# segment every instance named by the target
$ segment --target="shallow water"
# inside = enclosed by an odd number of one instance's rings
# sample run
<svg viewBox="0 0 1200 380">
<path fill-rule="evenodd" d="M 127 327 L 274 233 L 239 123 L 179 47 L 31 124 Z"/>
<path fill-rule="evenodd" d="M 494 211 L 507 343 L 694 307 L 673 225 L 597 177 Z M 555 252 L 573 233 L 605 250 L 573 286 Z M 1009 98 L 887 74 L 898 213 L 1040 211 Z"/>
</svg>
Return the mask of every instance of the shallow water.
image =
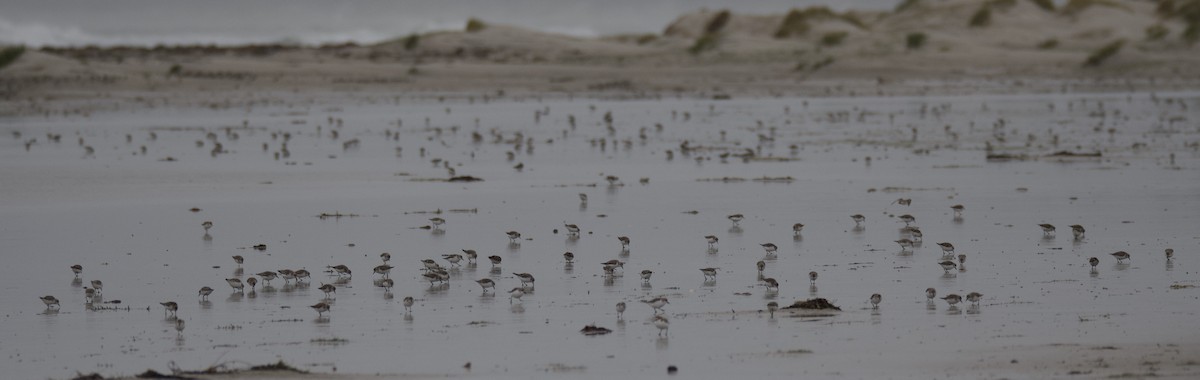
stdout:
<svg viewBox="0 0 1200 380">
<path fill-rule="evenodd" d="M 200 103 L 149 107 L 96 101 L 88 115 L 0 118 L 0 233 L 6 265 L 0 268 L 1 358 L 13 378 L 68 377 L 79 371 L 116 375 L 169 367 L 198 369 L 221 363 L 235 367 L 281 360 L 319 372 L 450 374 L 468 373 L 492 377 L 665 376 L 669 364 L 690 378 L 789 376 L 925 378 L 975 372 L 960 363 L 1000 360 L 979 352 L 1051 344 L 1196 344 L 1200 338 L 1194 327 L 1200 290 L 1170 285 L 1196 285 L 1200 192 L 1197 116 L 1200 93 L 887 98 L 685 100 L 480 99 L 328 94 L 317 97 L 271 94 L 232 100 L 233 106 L 207 108 Z M 421 260 L 462 250 L 504 257 L 500 270 L 486 261 L 452 268 L 448 286 L 433 286 L 421 279 Z M 222 279 L 286 268 L 314 271 L 311 284 L 258 289 L 234 294 Z M 830 317 L 766 316 L 766 302 L 785 304 L 812 297 L 826 297 L 845 310 Z M 984 147 L 998 133 L 1006 137 L 1003 152 L 1038 156 L 1060 150 L 1103 153 L 1103 158 L 987 162 Z M 307 307 L 324 299 L 317 286 L 337 280 L 322 271 L 335 263 L 351 266 L 355 276 L 340 284 L 326 320 Z M 659 295 L 669 297 L 670 330 L 660 339 L 649 306 L 636 301 Z M 905 236 L 898 214 L 914 215 L 925 244 L 906 254 L 893 241 Z M 985 295 L 979 307 L 925 301 L 928 286 L 943 294 L 977 291 Z M 777 293 L 759 285 L 755 265 L 768 241 L 780 246 L 763 273 L 782 282 Z M 372 284 L 380 252 L 391 252 L 395 287 L 390 294 Z M 966 270 L 945 272 L 938 265 L 942 240 L 967 255 Z M 104 280 L 104 306 L 129 310 L 87 310 L 83 289 L 91 279 Z M 513 272 L 529 272 L 538 279 L 534 291 L 511 305 L 506 290 L 520 285 Z M 484 183 L 424 182 L 448 176 L 435 157 Z M 180 335 L 157 302 L 175 300 L 187 329 Z M 747 148 L 777 160 L 721 159 L 719 153 Z M 627 273 L 604 279 L 601 261 L 624 260 Z M 290 157 L 275 160 L 281 142 L 271 132 L 291 132 Z M 611 335 L 587 337 L 577 331 L 590 322 L 615 330 Z M 36 298 L 50 293 L 62 300 L 61 310 L 48 313 Z M 713 181 L 709 178 L 793 177 L 791 182 Z M 493 129 L 508 141 L 519 131 L 533 146 L 494 142 Z M 441 230 L 421 229 L 437 209 L 447 221 Z M 473 279 L 493 278 L 499 291 L 483 293 Z M 562 222 L 580 224 L 582 237 L 566 238 Z M 720 267 L 716 281 L 706 282 L 698 268 Z M 1086 226 L 1086 239 L 1072 240 L 1069 224 Z M 1037 223 L 1058 225 L 1057 236 L 1045 238 Z M 344 120 L 337 139 L 330 137 L 330 117 Z M 205 303 L 195 294 L 202 285 L 217 289 Z M 210 155 L 212 131 L 227 153 Z M 1122 265 L 1108 254 L 1122 249 L 1133 255 Z M 621 300 L 630 304 L 622 322 L 612 306 Z M 716 252 L 708 251 L 703 235 L 720 237 Z M 505 230 L 524 233 L 520 244 L 509 244 Z M 83 264 L 82 281 L 73 281 L 70 264 Z M 878 310 L 866 302 L 872 292 L 884 295 Z M 633 240 L 627 253 L 615 239 L 624 234 Z M 560 255 L 566 250 L 578 257 L 568 269 Z M 987 375 L 1022 377 L 1016 367 Z M 868 217 L 861 229 L 848 216 L 857 212 Z M 656 272 L 647 284 L 636 274 L 645 268 Z M 682 141 L 709 149 L 679 152 Z M 1095 273 L 1086 262 L 1092 255 L 1102 260 Z M 735 228 L 725 215 L 747 215 Z M 351 137 L 362 141 L 358 148 L 342 149 Z M 321 213 L 356 214 L 352 217 L 318 218 Z M 1161 252 L 1170 246 L 1177 254 L 1169 263 Z M 406 315 L 401 299 L 418 299 Z M 806 224 L 801 235 L 791 233 L 792 223 Z M 63 135 L 59 143 L 46 141 L 47 132 Z M 619 176 L 622 184 L 608 186 L 606 175 Z M 230 255 L 247 257 L 240 271 Z M 911 207 L 892 203 L 898 198 L 912 198 Z M 611 109 L 611 135 L 602 118 Z M 96 152 L 86 156 L 79 137 Z M 965 204 L 961 219 L 950 207 Z M 809 286 L 808 271 L 821 275 Z"/>
</svg>

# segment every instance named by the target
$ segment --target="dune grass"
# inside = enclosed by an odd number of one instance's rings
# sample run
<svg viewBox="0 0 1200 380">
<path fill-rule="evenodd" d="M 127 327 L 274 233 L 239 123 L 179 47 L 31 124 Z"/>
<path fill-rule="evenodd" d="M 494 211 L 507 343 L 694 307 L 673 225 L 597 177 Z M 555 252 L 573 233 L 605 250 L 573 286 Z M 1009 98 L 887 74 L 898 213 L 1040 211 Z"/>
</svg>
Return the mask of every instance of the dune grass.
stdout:
<svg viewBox="0 0 1200 380">
<path fill-rule="evenodd" d="M 691 47 L 689 47 L 688 52 L 694 55 L 698 55 L 704 52 L 715 49 L 717 45 L 719 37 L 718 33 L 707 33 L 699 37 L 698 37 Z"/>
<path fill-rule="evenodd" d="M 0 49 L 0 70 L 8 66 L 17 60 L 25 51 L 25 47 L 23 46 L 11 46 Z"/>
<path fill-rule="evenodd" d="M 795 8 L 791 9 L 786 15 L 774 33 L 775 38 L 780 39 L 807 34 L 812 29 L 810 22 L 822 20 L 839 20 L 847 23 L 864 30 L 869 29 L 869 27 L 858 15 L 850 11 L 840 14 L 824 6 L 814 6 L 801 9 Z"/>
<path fill-rule="evenodd" d="M 971 27 L 979 28 L 988 26 L 991 22 L 991 11 L 989 5 L 985 2 L 972 16 L 968 24 Z"/>
<path fill-rule="evenodd" d="M 823 34 L 820 40 L 820 43 L 822 46 L 831 47 L 840 45 L 845 39 L 849 33 L 845 31 L 834 31 Z"/>
<path fill-rule="evenodd" d="M 1056 10 L 1056 6 L 1052 0 L 1029 0 L 1033 3 L 1042 9 L 1046 11 L 1052 12 Z"/>
<path fill-rule="evenodd" d="M 1095 67 L 1102 64 L 1120 51 L 1125 43 L 1124 39 L 1119 39 L 1103 46 L 1095 51 L 1087 57 L 1083 64 L 1084 67 Z"/>
<path fill-rule="evenodd" d="M 1059 41 L 1055 38 L 1051 38 L 1041 42 L 1036 45 L 1037 48 L 1041 50 L 1047 50 L 1055 48 L 1059 45 Z"/>
<path fill-rule="evenodd" d="M 482 21 L 478 19 L 474 18 L 469 18 L 465 25 L 465 31 L 469 33 L 475 33 L 481 31 L 488 26 Z"/>
<path fill-rule="evenodd" d="M 1155 41 L 1160 40 L 1164 38 L 1169 34 L 1170 30 L 1165 26 L 1161 24 L 1156 24 L 1146 28 L 1145 31 L 1147 41 Z"/>
<path fill-rule="evenodd" d="M 404 40 L 403 45 L 405 50 L 414 50 L 419 44 L 420 38 L 419 34 L 414 33 L 407 36 Z"/>
<path fill-rule="evenodd" d="M 711 34 L 719 32 L 728 24 L 731 14 L 729 10 L 725 9 L 719 12 L 711 18 L 705 27 L 705 34 Z"/>
<path fill-rule="evenodd" d="M 928 37 L 925 33 L 919 32 L 914 32 L 916 33 L 911 33 L 906 36 L 906 48 L 909 50 L 917 50 L 923 47 L 926 42 Z"/>
<path fill-rule="evenodd" d="M 900 13 L 913 8 L 921 4 L 921 0 L 903 0 L 895 7 L 894 12 L 896 13 Z"/>
<path fill-rule="evenodd" d="M 1181 39 L 1189 43 L 1194 43 L 1200 39 L 1200 0 L 1160 0 L 1156 12 L 1164 19 L 1178 19 L 1184 22 L 1186 25 L 1180 36 Z"/>
</svg>

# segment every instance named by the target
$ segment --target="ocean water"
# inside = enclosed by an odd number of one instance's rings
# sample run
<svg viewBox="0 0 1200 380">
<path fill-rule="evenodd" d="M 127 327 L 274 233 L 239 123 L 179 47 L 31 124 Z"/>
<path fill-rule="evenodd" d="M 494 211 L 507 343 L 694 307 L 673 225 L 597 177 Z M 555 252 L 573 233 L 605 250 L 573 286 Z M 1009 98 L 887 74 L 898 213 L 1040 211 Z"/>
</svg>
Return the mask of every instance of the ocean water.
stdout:
<svg viewBox="0 0 1200 380">
<path fill-rule="evenodd" d="M 0 3 L 0 43 L 36 46 L 195 44 L 292 43 L 312 44 L 348 42 L 373 43 L 417 32 L 461 29 L 468 18 L 474 17 L 490 22 L 516 25 L 537 30 L 580 36 L 595 36 L 625 33 L 658 33 L 679 15 L 703 8 L 716 9 L 727 8 L 736 12 L 757 13 L 780 13 L 794 7 L 827 5 L 835 9 L 886 9 L 894 6 L 894 1 L 868 0 L 836 1 L 825 0 L 732 2 L 711 0 L 587 0 L 567 1 L 545 0 L 503 0 L 317 1 L 313 0 L 281 1 L 254 0 L 250 1 L 116 0 L 110 1 L 62 0 L 6 0 Z"/>
<path fill-rule="evenodd" d="M 258 94 L 228 108 L 183 105 L 144 107 L 98 99 L 89 115 L 31 115 L 0 118 L 0 256 L 0 365 L 11 378 L 66 378 L 78 372 L 117 375 L 169 369 L 237 368 L 281 360 L 312 371 L 345 373 L 458 374 L 520 378 L 661 377 L 675 364 L 685 378 L 1041 378 L 1076 370 L 1101 378 L 1134 370 L 1113 363 L 1130 356 L 1164 376 L 1174 374 L 1197 343 L 1200 200 L 1196 127 L 1179 120 L 1195 118 L 1200 93 L 864 98 L 604 101 L 584 99 L 469 99 L 380 94 Z M 463 249 L 504 258 L 499 268 L 486 261 L 451 267 L 447 285 L 423 281 L 420 261 Z M 311 284 L 273 284 L 235 293 L 224 281 L 284 268 L 312 270 Z M 812 297 L 828 298 L 844 311 L 817 315 L 763 312 L 768 301 L 786 305 Z M 990 140 L 1000 152 L 1040 156 L 1057 150 L 1104 153 L 1102 158 L 987 161 L 983 147 Z M 897 217 L 910 213 L 924 232 L 924 245 L 904 252 L 892 241 L 908 236 Z M 670 329 L 661 333 L 652 323 L 653 310 L 639 300 L 667 296 Z M 984 293 L 979 306 L 924 299 L 929 286 L 944 294 Z M 938 265 L 943 240 L 967 256 L 965 267 L 946 272 Z M 522 301 L 511 301 L 505 292 L 520 285 L 513 272 L 531 272 L 538 281 Z M 391 292 L 376 286 L 380 252 L 392 253 Z M 83 290 L 93 278 L 104 281 L 103 297 L 89 310 Z M 781 285 L 777 292 L 759 285 L 758 259 Z M 447 166 L 484 182 L 446 184 Z M 158 303 L 178 301 L 182 334 Z M 615 258 L 627 263 L 614 277 L 605 277 L 600 264 Z M 324 267 L 341 263 L 353 269 L 350 279 L 325 274 Z M 614 332 L 590 338 L 577 331 L 593 322 Z M 1145 347 L 1182 347 L 1182 357 L 1163 357 Z M 63 300 L 60 309 L 47 310 L 37 298 L 47 294 Z M 324 319 L 308 307 L 324 299 L 334 304 Z M 498 292 L 482 292 L 474 279 L 496 280 Z M 565 237 L 562 223 L 579 224 L 581 237 Z M 435 214 L 448 221 L 438 230 L 422 229 Z M 1073 240 L 1069 224 L 1085 225 L 1087 237 Z M 721 157 L 751 149 L 761 160 Z M 317 288 L 323 282 L 339 286 L 329 300 Z M 1042 365 L 1022 352 L 1050 350 Z M 706 281 L 699 268 L 719 267 L 715 281 Z M 1037 223 L 1057 224 L 1057 235 L 1044 235 Z M 274 159 L 287 132 L 289 156 Z M 201 285 L 217 289 L 206 301 L 196 295 Z M 776 243 L 778 254 L 765 256 L 761 243 Z M 1109 253 L 1130 252 L 1133 260 L 1119 263 Z M 873 292 L 884 296 L 878 309 L 866 302 Z M 715 250 L 707 248 L 705 234 L 721 238 Z M 617 301 L 629 304 L 622 319 L 613 310 Z M 736 227 L 725 217 L 736 212 L 746 216 Z M 417 300 L 411 313 L 400 302 L 409 295 Z M 524 240 L 509 242 L 509 230 L 522 231 Z M 960 218 L 949 209 L 954 203 L 967 206 Z M 577 254 L 572 266 L 561 258 L 565 250 Z M 85 268 L 77 279 L 68 268 L 74 263 Z M 640 270 L 655 271 L 649 282 L 637 277 Z M 789 181 L 753 181 L 763 177 L 791 177 Z M 1167 261 L 1163 249 L 1175 248 L 1177 258 Z M 851 214 L 868 216 L 857 228 Z M 623 251 L 617 236 L 633 239 Z M 1102 260 L 1093 272 L 1087 258 Z"/>
</svg>

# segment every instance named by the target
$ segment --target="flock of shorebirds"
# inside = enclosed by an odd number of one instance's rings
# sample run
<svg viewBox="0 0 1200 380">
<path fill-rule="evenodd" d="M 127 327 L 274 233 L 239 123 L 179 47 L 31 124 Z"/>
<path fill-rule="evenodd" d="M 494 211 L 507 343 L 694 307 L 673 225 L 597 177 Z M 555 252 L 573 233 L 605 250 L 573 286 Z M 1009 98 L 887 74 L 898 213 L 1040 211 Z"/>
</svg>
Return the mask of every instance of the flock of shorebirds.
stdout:
<svg viewBox="0 0 1200 380">
<path fill-rule="evenodd" d="M 236 292 L 245 294 L 247 285 L 253 293 L 261 278 L 265 289 L 273 280 L 281 279 L 286 283 L 307 284 L 312 274 L 306 269 L 282 269 L 275 271 L 261 271 L 243 280 L 239 278 L 227 278 L 226 283 Z M 906 225 L 900 231 L 907 236 L 895 241 L 900 247 L 902 253 L 910 252 L 923 242 L 923 232 L 915 225 L 916 217 L 907 214 L 896 217 Z M 451 278 L 449 270 L 434 259 L 422 259 L 422 278 L 433 286 L 448 284 Z M 943 254 L 937 263 L 947 272 L 965 269 L 966 254 L 955 255 L 955 246 L 948 242 L 938 242 Z M 652 324 L 658 328 L 660 335 L 667 332 L 670 323 L 662 309 L 670 302 L 664 295 L 640 301 L 651 307 L 653 312 Z M 395 283 L 389 276 L 393 266 L 389 265 L 391 253 L 380 253 L 382 263 L 372 268 L 372 272 L 382 276 L 373 283 L 389 294 Z M 510 303 L 521 302 L 522 298 L 533 290 L 535 278 L 531 273 L 512 273 L 520 284 L 508 291 Z M 461 266 L 464 262 L 474 264 L 478 257 L 477 251 L 463 248 L 462 253 L 444 254 L 441 258 L 451 267 Z M 332 306 L 330 299 L 337 289 L 335 284 L 323 284 L 318 288 L 326 295 L 323 300 L 310 306 L 322 319 Z M 984 295 L 976 291 L 964 295 L 950 294 L 940 297 L 952 307 L 965 300 L 977 307 Z M 766 261 L 760 260 L 756 263 L 759 282 L 770 291 L 779 291 L 779 280 L 764 276 Z M 342 284 L 351 278 L 353 270 L 345 265 L 330 265 L 325 272 Z M 174 316 L 180 307 L 175 301 L 160 302 L 167 316 L 175 321 L 176 330 L 182 335 L 184 321 Z M 85 295 L 89 306 L 102 295 L 104 284 L 99 280 L 90 280 L 90 287 L 84 287 Z M 604 277 L 609 278 L 624 270 L 624 261 L 613 259 L 602 263 Z M 486 292 L 496 292 L 497 282 L 489 277 L 474 281 Z M 715 281 L 720 268 L 699 268 L 706 282 Z M 1075 241 L 1084 240 L 1086 231 L 1082 225 L 1070 225 Z M 60 301 L 52 295 L 40 297 L 48 309 L 60 307 Z M 766 258 L 777 254 L 778 246 L 772 243 L 761 243 Z M 1057 228 L 1050 224 L 1039 224 L 1045 238 L 1053 238 Z M 579 237 L 580 226 L 564 222 L 565 232 L 570 236 Z M 709 234 L 706 238 L 710 253 L 715 253 L 720 238 Z M 486 258 L 492 263 L 492 273 L 499 273 L 502 257 L 493 255 Z M 446 222 L 442 217 L 430 218 L 430 229 L 440 230 Z M 1110 253 L 1120 264 L 1130 260 L 1130 254 L 1124 251 Z M 867 218 L 860 214 L 850 216 L 859 232 Z M 881 294 L 875 292 L 868 299 L 873 308 L 878 308 L 883 298 Z M 510 244 L 518 244 L 522 236 L 519 231 L 507 231 Z M 406 297 L 402 300 L 406 313 L 411 313 L 415 301 L 413 297 Z M 627 253 L 631 242 L 628 236 L 618 236 L 622 251 Z M 197 292 L 203 302 L 215 289 L 205 286 Z M 726 216 L 735 228 L 745 217 L 741 214 Z M 778 302 L 771 301 L 766 305 L 772 319 L 779 308 Z M 954 219 L 961 220 L 964 206 L 951 206 Z M 622 319 L 626 308 L 625 301 L 615 304 L 618 319 Z M 575 254 L 566 251 L 562 256 L 568 266 L 574 263 Z M 795 223 L 791 228 L 795 237 L 801 234 L 805 224 Z M 927 288 L 926 298 L 931 302 L 938 296 L 935 288 Z M 641 280 L 648 282 L 654 273 L 650 270 L 641 270 Z M 1099 263 L 1099 258 L 1091 257 L 1088 261 L 1094 274 Z M 77 279 L 83 271 L 83 267 L 77 264 L 70 267 Z M 808 272 L 810 284 L 816 285 L 818 272 Z M 1165 254 L 1168 261 L 1173 260 L 1174 250 L 1166 247 Z M 206 233 L 214 226 L 210 220 L 201 223 Z M 231 256 L 239 267 L 244 263 L 244 256 Z M 896 201 L 905 206 L 911 204 L 911 199 L 901 199 Z M 581 201 L 586 202 L 586 194 L 580 194 Z"/>
</svg>

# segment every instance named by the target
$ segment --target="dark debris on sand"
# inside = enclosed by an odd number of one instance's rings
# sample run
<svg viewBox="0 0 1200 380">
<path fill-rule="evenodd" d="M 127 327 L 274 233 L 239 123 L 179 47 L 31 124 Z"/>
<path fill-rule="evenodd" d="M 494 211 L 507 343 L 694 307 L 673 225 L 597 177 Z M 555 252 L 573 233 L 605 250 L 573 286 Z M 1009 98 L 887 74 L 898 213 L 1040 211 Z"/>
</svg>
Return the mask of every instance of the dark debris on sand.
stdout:
<svg viewBox="0 0 1200 380">
<path fill-rule="evenodd" d="M 613 331 L 609 329 L 604 327 L 599 327 L 593 324 L 585 326 L 581 331 L 585 335 L 591 336 L 594 335 L 602 335 L 607 334 Z"/>
<path fill-rule="evenodd" d="M 820 310 L 834 310 L 841 311 L 842 309 L 831 303 L 826 299 L 822 298 L 815 298 L 804 301 L 796 301 L 793 305 L 782 308 L 785 309 L 797 309 Z"/>
</svg>

